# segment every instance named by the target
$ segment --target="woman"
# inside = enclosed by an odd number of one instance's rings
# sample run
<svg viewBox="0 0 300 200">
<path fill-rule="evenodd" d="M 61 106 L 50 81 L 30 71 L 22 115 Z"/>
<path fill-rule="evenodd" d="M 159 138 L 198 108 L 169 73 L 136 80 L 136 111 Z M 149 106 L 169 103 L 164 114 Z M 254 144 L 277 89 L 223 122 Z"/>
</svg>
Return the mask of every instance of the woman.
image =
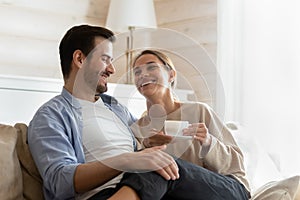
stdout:
<svg viewBox="0 0 300 200">
<path fill-rule="evenodd" d="M 168 152 L 176 156 L 201 166 L 213 172 L 216 183 L 211 184 L 218 184 L 218 179 L 226 178 L 230 177 L 240 183 L 249 198 L 249 185 L 245 175 L 242 152 L 236 143 L 229 130 L 220 120 L 213 110 L 206 104 L 199 102 L 194 102 L 184 103 L 177 100 L 173 97 L 172 91 L 176 81 L 176 72 L 173 63 L 166 55 L 161 52 L 153 50 L 143 50 L 135 59 L 133 63 L 133 71 L 135 84 L 138 90 L 146 99 L 148 112 L 137 122 L 133 128 L 136 135 L 140 140 L 144 147 L 148 147 L 165 144 L 168 144 Z M 163 120 L 177 120 L 188 121 L 190 125 L 183 131 L 183 135 L 190 136 L 191 140 L 173 140 L 172 136 L 166 135 L 163 131 Z M 228 189 L 233 189 L 233 185 L 227 185 Z"/>
</svg>

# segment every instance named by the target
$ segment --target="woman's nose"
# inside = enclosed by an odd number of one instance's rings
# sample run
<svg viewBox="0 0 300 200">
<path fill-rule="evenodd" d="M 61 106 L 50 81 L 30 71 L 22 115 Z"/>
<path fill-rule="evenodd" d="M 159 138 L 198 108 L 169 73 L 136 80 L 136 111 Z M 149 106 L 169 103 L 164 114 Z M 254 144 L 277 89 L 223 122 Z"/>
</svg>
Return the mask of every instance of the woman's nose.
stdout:
<svg viewBox="0 0 300 200">
<path fill-rule="evenodd" d="M 149 72 L 148 71 L 144 66 L 141 70 L 141 75 L 140 73 L 141 77 L 149 76 Z"/>
<path fill-rule="evenodd" d="M 146 71 L 142 73 L 142 77 L 144 77 L 149 76 L 149 75 L 148 71 L 144 70 Z"/>
</svg>

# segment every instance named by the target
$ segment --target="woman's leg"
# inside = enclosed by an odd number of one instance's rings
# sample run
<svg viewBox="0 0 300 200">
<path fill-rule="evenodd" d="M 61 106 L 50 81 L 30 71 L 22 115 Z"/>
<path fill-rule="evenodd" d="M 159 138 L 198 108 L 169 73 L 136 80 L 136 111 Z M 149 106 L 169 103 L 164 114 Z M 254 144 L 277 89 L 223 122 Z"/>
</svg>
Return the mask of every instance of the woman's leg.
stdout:
<svg viewBox="0 0 300 200">
<path fill-rule="evenodd" d="M 140 200 L 140 199 L 136 192 L 131 188 L 127 186 L 123 186 L 120 188 L 108 188 L 103 190 L 99 192 L 93 196 L 88 199 L 91 200 L 125 200 L 123 199 L 130 200 Z"/>
<path fill-rule="evenodd" d="M 133 189 L 142 200 L 174 199 L 185 200 L 225 200 L 248 200 L 247 192 L 243 186 L 236 180 L 234 178 L 218 174 L 196 165 L 179 159 L 176 160 L 179 170 L 180 178 L 174 181 L 167 181 L 161 176 L 155 172 L 137 173 L 125 173 L 121 181 L 115 190 L 127 186 Z"/>
<path fill-rule="evenodd" d="M 107 199 L 110 200 L 140 200 L 140 199 L 136 192 L 131 188 L 127 186 L 122 186 L 114 195 Z"/>
<path fill-rule="evenodd" d="M 176 160 L 179 168 L 180 179 L 171 182 L 169 186 L 168 192 L 164 199 L 187 199 L 208 200 L 206 199 L 215 200 L 222 200 L 226 199 L 235 200 L 248 200 L 248 194 L 246 190 L 242 184 L 232 177 L 219 174 L 211 171 L 204 168 L 188 162 L 179 159 Z"/>
<path fill-rule="evenodd" d="M 168 181 L 167 181 L 160 175 L 155 172 L 133 173 L 126 172 L 128 173 L 124 173 L 123 177 L 119 184 L 118 183 L 118 187 L 122 187 L 127 186 L 131 188 L 136 191 L 138 196 L 143 200 L 159 200 L 165 195 L 168 190 Z"/>
</svg>

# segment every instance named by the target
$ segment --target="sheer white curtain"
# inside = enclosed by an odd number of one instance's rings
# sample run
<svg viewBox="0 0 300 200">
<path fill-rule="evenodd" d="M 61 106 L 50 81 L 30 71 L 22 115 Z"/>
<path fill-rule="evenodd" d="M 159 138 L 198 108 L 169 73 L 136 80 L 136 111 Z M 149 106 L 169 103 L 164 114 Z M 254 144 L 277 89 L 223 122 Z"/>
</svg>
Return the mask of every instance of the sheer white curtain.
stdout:
<svg viewBox="0 0 300 200">
<path fill-rule="evenodd" d="M 300 175 L 300 53 L 300 1 L 296 0 L 218 0 L 218 68 L 224 87 L 226 97 L 225 106 L 226 110 L 225 112 L 226 120 L 232 120 L 241 124 L 246 130 L 247 134 L 259 141 L 259 143 L 279 164 L 279 170 L 283 176 Z M 219 105 L 223 104 L 224 99 L 218 99 Z"/>
</svg>

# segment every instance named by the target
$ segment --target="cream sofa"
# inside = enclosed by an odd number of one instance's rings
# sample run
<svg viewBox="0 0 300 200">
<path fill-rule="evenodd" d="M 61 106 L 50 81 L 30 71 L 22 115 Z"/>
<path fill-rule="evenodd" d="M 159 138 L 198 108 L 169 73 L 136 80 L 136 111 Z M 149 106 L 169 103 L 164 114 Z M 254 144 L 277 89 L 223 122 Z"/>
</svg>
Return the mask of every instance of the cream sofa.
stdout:
<svg viewBox="0 0 300 200">
<path fill-rule="evenodd" d="M 26 140 L 27 128 L 26 124 L 19 123 L 13 126 L 0 124 L 0 200 L 43 200 L 42 185 L 42 180 L 31 156 Z M 279 181 L 275 181 L 267 183 L 253 192 L 252 200 L 300 200 L 300 192 L 299 185 L 300 176 L 295 176 Z"/>
<path fill-rule="evenodd" d="M 3 200 L 43 200 L 42 185 L 42 180 L 31 156 L 26 140 L 27 126 L 21 123 L 19 123 L 14 126 L 0 124 L 0 199 Z"/>
</svg>

